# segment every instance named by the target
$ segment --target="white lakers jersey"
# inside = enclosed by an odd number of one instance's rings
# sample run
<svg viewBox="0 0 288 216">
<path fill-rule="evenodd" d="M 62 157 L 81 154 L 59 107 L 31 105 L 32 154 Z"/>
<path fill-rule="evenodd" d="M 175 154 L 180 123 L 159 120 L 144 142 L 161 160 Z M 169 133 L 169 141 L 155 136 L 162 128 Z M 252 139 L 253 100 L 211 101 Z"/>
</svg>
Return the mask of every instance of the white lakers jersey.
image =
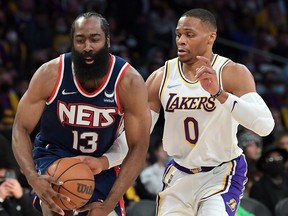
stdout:
<svg viewBox="0 0 288 216">
<path fill-rule="evenodd" d="M 204 90 L 199 82 L 192 82 L 185 78 L 182 70 L 180 61 L 176 58 L 170 60 L 165 63 L 164 74 L 159 92 L 159 96 L 164 110 L 165 122 L 163 138 L 163 142 L 164 148 L 170 156 L 173 156 L 175 161 L 182 166 L 189 168 L 198 168 L 202 166 L 216 166 L 224 162 L 229 161 L 239 156 L 242 152 L 237 143 L 236 133 L 239 124 L 234 120 L 229 112 L 222 107 L 221 103 L 217 100 L 212 98 L 208 92 Z M 222 69 L 230 60 L 224 57 L 215 54 L 211 65 L 216 72 L 220 86 L 222 86 Z"/>
</svg>

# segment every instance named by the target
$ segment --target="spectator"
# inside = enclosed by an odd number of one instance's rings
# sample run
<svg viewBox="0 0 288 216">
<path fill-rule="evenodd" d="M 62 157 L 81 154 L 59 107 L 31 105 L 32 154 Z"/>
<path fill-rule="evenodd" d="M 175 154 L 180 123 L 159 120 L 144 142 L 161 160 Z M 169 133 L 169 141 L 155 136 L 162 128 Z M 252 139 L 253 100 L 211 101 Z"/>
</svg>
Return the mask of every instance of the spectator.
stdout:
<svg viewBox="0 0 288 216">
<path fill-rule="evenodd" d="M 275 142 L 275 146 L 286 150 L 288 153 L 288 130 L 285 130 L 281 132 L 277 135 Z M 288 171 L 288 159 L 285 164 L 285 169 L 287 169 Z"/>
<path fill-rule="evenodd" d="M 161 191 L 163 186 L 162 179 L 164 173 L 168 158 L 166 151 L 164 151 L 161 136 L 160 138 L 155 144 L 153 152 L 156 160 L 154 163 L 147 167 L 142 171 L 140 175 L 140 179 L 145 189 L 152 195 L 154 201 L 159 191 L 160 192 Z"/>
<path fill-rule="evenodd" d="M 0 164 L 0 216 L 37 216 L 39 215 L 33 207 L 32 209 L 32 203 L 33 197 L 30 188 L 25 188 L 21 185 L 21 181 L 18 180 L 17 169 L 13 160 L 13 156 L 11 150 L 8 145 L 10 143 L 5 138 L 0 135 L 0 159 L 1 157 Z"/>
<path fill-rule="evenodd" d="M 287 159 L 287 152 L 280 148 L 275 147 L 271 145 L 264 151 L 259 160 L 257 164 L 259 170 L 263 172 L 263 175 L 260 180 L 253 185 L 250 192 L 250 197 L 256 199 L 266 205 L 271 212 L 274 212 L 275 206 L 278 201 L 288 196 L 288 177 L 287 173 L 284 168 L 284 164 Z"/>
<path fill-rule="evenodd" d="M 245 187 L 245 191 L 244 195 L 249 196 L 249 193 L 251 188 L 255 182 L 259 181 L 259 180 L 261 176 L 261 172 L 259 172 L 256 165 L 261 153 L 262 149 L 262 139 L 260 136 L 253 132 L 249 130 L 245 129 L 238 137 L 238 144 L 241 149 L 242 149 L 244 154 L 245 154 L 247 163 L 248 165 L 248 169 L 247 173 L 248 181 Z"/>
</svg>

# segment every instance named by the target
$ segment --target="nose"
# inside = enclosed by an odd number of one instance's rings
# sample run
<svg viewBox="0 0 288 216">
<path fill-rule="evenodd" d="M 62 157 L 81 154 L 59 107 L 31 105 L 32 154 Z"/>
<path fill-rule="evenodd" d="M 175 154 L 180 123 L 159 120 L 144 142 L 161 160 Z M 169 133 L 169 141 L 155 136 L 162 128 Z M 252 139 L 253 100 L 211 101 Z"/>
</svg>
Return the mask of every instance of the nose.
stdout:
<svg viewBox="0 0 288 216">
<path fill-rule="evenodd" d="M 179 44 L 185 44 L 186 41 L 185 36 L 186 35 L 181 35 L 177 40 L 176 42 Z"/>
<path fill-rule="evenodd" d="M 84 46 L 84 51 L 86 52 L 88 52 L 92 51 L 92 45 L 90 41 L 88 40 L 86 40 Z"/>
</svg>

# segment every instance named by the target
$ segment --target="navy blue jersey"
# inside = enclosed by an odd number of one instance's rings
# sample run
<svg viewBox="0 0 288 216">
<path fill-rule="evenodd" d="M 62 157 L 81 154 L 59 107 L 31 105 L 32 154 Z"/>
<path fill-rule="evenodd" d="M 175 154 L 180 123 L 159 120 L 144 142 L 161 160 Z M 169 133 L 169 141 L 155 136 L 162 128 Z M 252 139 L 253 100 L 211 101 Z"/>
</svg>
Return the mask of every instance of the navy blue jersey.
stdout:
<svg viewBox="0 0 288 216">
<path fill-rule="evenodd" d="M 86 92 L 81 86 L 75 76 L 71 59 L 71 53 L 64 53 L 60 58 L 59 70 L 57 83 L 51 96 L 47 101 L 41 120 L 40 126 L 40 130 L 35 139 L 33 153 L 33 158 L 35 162 L 37 170 L 43 175 L 46 170 L 55 160 L 65 157 L 71 157 L 79 155 L 86 155 L 100 157 L 112 146 L 114 141 L 122 130 L 123 113 L 121 107 L 117 90 L 119 84 L 125 72 L 130 65 L 119 56 L 110 55 L 110 65 L 106 76 L 101 86 L 92 93 Z M 105 200 L 119 172 L 119 168 L 115 167 L 104 171 L 95 176 L 95 189 L 92 197 L 88 202 L 100 201 Z M 123 210 L 124 204 L 122 199 L 117 205 L 115 209 L 118 215 L 123 215 Z M 78 215 L 86 215 L 87 211 Z M 37 208 L 37 200 L 35 205 Z"/>
<path fill-rule="evenodd" d="M 72 68 L 71 53 L 67 53 L 60 56 L 60 62 L 58 80 L 53 92 L 46 104 L 41 120 L 40 131 L 35 140 L 35 147 L 33 151 L 33 156 L 39 169 L 43 172 L 53 161 L 41 161 L 42 156 L 54 155 L 56 159 L 62 157 L 69 157 L 79 155 L 87 155 L 99 157 L 109 149 L 118 135 L 122 123 L 123 115 L 118 96 L 117 87 L 129 64 L 121 58 L 110 54 L 110 64 L 108 72 L 102 85 L 92 93 L 86 92 L 79 83 Z"/>
</svg>

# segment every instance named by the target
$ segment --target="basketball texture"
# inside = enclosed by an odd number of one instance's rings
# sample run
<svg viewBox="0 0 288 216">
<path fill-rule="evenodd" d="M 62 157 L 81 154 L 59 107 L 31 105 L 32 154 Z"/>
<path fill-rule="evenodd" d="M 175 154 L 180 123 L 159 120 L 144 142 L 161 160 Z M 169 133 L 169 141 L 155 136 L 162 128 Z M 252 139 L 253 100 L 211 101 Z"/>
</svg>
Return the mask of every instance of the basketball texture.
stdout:
<svg viewBox="0 0 288 216">
<path fill-rule="evenodd" d="M 62 158 L 55 161 L 47 170 L 47 174 L 51 176 L 56 178 L 58 181 L 62 181 L 64 183 L 61 185 L 52 185 L 52 187 L 55 191 L 64 195 L 70 198 L 70 202 L 65 201 L 60 199 L 56 197 L 53 199 L 57 205 L 64 210 L 71 210 L 79 208 L 86 204 L 92 196 L 95 186 L 94 176 L 90 168 L 85 164 L 77 159 L 73 158 Z"/>
</svg>

